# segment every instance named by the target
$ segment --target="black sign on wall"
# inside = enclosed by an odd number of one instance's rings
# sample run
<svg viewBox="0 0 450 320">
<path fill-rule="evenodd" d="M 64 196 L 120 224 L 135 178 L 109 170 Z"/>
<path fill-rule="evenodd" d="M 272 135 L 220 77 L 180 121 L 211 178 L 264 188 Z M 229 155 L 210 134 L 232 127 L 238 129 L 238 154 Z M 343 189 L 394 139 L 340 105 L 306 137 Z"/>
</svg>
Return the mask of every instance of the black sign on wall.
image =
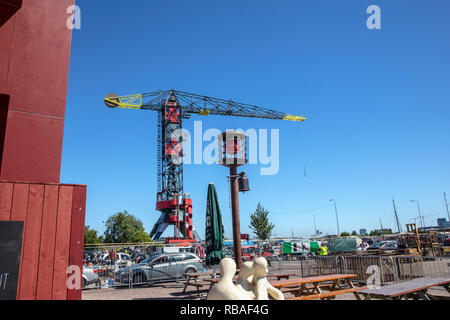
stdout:
<svg viewBox="0 0 450 320">
<path fill-rule="evenodd" d="M 14 222 L 4 221 L 0 221 L 0 300 L 15 300 L 17 295 L 17 291 L 20 263 L 23 230 L 24 222 L 22 221 Z"/>
</svg>

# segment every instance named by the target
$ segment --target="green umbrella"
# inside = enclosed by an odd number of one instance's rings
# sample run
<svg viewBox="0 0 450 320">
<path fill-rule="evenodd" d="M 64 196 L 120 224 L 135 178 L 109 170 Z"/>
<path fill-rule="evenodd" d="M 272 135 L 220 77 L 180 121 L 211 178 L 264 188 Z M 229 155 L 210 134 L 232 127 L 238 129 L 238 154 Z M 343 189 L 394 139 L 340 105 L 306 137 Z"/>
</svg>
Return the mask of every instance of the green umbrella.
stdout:
<svg viewBox="0 0 450 320">
<path fill-rule="evenodd" d="M 205 232 L 206 252 L 207 252 L 206 261 L 207 266 L 217 265 L 225 257 L 222 251 L 223 247 L 223 235 L 224 235 L 222 219 L 217 195 L 215 187 L 213 183 L 210 183 L 208 187 L 207 199 L 206 216 L 206 228 Z"/>
</svg>

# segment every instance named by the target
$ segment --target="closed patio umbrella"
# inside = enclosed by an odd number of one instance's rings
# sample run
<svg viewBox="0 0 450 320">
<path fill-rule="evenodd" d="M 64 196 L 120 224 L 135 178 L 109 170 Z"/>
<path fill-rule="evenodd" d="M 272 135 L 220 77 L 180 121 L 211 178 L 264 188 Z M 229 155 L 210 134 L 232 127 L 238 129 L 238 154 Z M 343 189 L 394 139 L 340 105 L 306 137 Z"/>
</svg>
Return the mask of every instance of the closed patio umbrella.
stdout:
<svg viewBox="0 0 450 320">
<path fill-rule="evenodd" d="M 210 183 L 208 187 L 207 199 L 206 216 L 206 220 L 205 241 L 207 254 L 206 258 L 206 262 L 207 266 L 211 266 L 216 265 L 225 257 L 222 251 L 223 247 L 223 239 L 224 233 L 222 219 L 217 195 L 215 187 L 213 183 Z"/>
</svg>

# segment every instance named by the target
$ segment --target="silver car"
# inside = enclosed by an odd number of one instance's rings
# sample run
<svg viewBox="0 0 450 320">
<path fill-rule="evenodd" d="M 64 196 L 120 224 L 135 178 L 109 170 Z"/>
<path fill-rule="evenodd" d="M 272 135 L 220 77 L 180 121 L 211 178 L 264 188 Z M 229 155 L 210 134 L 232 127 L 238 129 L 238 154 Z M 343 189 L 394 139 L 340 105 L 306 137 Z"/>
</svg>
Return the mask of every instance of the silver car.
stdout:
<svg viewBox="0 0 450 320">
<path fill-rule="evenodd" d="M 118 270 L 115 274 L 115 282 L 118 283 L 128 284 L 131 278 L 132 284 L 136 284 L 152 282 L 159 282 L 181 278 L 184 273 L 193 273 L 202 271 L 204 269 L 203 260 L 193 253 L 183 252 L 185 253 L 165 253 L 154 255 L 138 264 Z"/>
<path fill-rule="evenodd" d="M 83 266 L 82 283 L 82 288 L 84 288 L 89 285 L 93 283 L 99 284 L 99 278 L 98 271 L 97 267 L 89 266 Z"/>
</svg>

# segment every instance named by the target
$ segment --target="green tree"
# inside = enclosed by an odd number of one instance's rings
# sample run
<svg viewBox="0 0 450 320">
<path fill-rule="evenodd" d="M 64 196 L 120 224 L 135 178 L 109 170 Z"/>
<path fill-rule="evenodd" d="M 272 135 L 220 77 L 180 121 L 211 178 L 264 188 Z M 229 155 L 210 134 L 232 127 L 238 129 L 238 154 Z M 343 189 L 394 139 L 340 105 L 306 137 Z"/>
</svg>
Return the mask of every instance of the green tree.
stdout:
<svg viewBox="0 0 450 320">
<path fill-rule="evenodd" d="M 346 232 L 342 232 L 341 235 L 342 237 L 349 236 L 350 236 L 350 233 Z"/>
<path fill-rule="evenodd" d="M 352 231 L 351 235 L 353 236 L 357 236 L 358 234 L 355 230 L 353 231 Z"/>
<path fill-rule="evenodd" d="M 142 221 L 130 214 L 125 210 L 123 212 L 119 212 L 111 216 L 106 220 L 105 225 L 106 229 L 104 233 L 104 243 L 125 243 L 146 242 L 150 242 L 151 240 L 150 236 L 145 231 Z"/>
<path fill-rule="evenodd" d="M 101 243 L 101 239 L 98 236 L 98 231 L 95 230 L 90 228 L 89 224 L 88 226 L 85 226 L 84 239 L 84 243 L 87 244 L 97 244 Z"/>
<path fill-rule="evenodd" d="M 383 232 L 382 232 L 379 230 L 373 230 L 370 232 L 370 236 L 375 236 L 388 235 L 392 234 L 392 230 L 390 229 L 383 229 Z"/>
<path fill-rule="evenodd" d="M 249 226 L 253 232 L 261 240 L 266 240 L 271 237 L 274 226 L 273 224 L 269 222 L 268 215 L 268 211 L 258 203 L 256 210 L 250 216 L 250 224 Z"/>
</svg>

